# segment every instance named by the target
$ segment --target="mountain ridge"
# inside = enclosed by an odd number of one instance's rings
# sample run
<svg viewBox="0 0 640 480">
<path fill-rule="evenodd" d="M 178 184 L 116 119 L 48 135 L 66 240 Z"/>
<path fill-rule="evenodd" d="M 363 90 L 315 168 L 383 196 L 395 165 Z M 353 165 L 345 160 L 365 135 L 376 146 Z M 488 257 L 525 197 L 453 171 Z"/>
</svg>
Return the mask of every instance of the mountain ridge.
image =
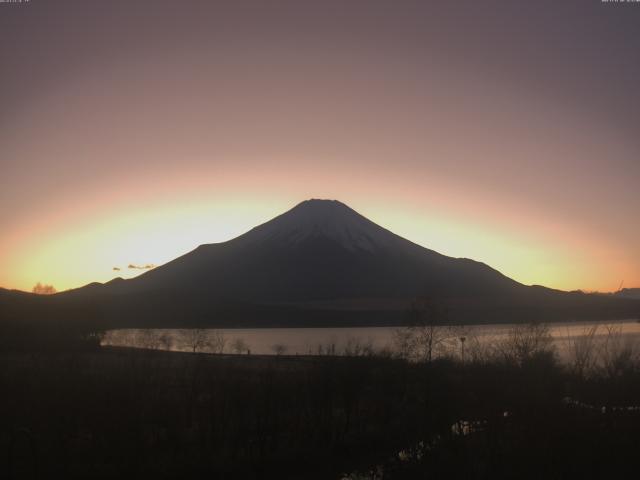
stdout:
<svg viewBox="0 0 640 480">
<path fill-rule="evenodd" d="M 138 289 L 152 288 L 189 289 L 199 289 L 203 286 L 219 298 L 250 302 L 315 300 L 370 295 L 379 296 L 389 292 L 391 297 L 420 295 L 423 290 L 429 289 L 441 295 L 450 288 L 487 291 L 484 281 L 499 284 L 501 289 L 522 286 L 485 264 L 471 260 L 448 257 L 409 241 L 372 222 L 340 202 L 332 200 L 309 200 L 227 242 L 202 245 L 177 259 L 128 281 L 120 286 L 123 290 L 135 284 Z M 470 277 L 481 277 L 484 282 L 474 285 Z M 303 284 L 307 286 L 307 292 L 300 291 Z M 244 290 L 252 290 L 253 294 L 245 294 Z"/>
<path fill-rule="evenodd" d="M 414 243 L 376 224 L 339 201 L 312 199 L 300 203 L 289 210 L 229 241 L 202 245 L 165 264 L 129 280 L 115 279 L 104 284 L 94 284 L 54 295 L 49 299 L 30 302 L 27 298 L 14 302 L 14 314 L 20 314 L 20 308 L 33 304 L 38 314 L 91 318 L 107 326 L 130 327 L 138 326 L 183 327 L 191 325 L 226 327 L 392 325 L 407 322 L 406 313 L 414 297 L 427 297 L 447 304 L 450 313 L 446 321 L 454 323 L 486 323 L 510 321 L 546 321 L 577 318 L 627 318 L 640 312 L 640 301 L 580 295 L 534 286 L 525 286 L 483 263 L 466 258 L 449 257 Z"/>
</svg>

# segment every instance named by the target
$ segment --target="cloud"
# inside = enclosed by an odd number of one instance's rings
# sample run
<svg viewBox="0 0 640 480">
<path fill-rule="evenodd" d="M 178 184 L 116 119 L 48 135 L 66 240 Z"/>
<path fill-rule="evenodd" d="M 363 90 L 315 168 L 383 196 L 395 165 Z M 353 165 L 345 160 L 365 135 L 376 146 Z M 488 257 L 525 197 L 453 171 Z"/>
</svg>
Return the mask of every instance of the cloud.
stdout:
<svg viewBox="0 0 640 480">
<path fill-rule="evenodd" d="M 32 292 L 37 294 L 48 295 L 56 293 L 58 291 L 51 285 L 42 284 L 39 282 L 33 287 Z"/>
<path fill-rule="evenodd" d="M 119 271 L 122 269 L 119 267 L 113 267 L 113 269 L 111 270 L 115 271 Z"/>
<path fill-rule="evenodd" d="M 153 264 L 137 265 L 133 264 L 129 264 L 128 267 L 130 269 L 144 269 L 142 270 L 148 269 L 152 269 L 156 267 L 157 266 Z"/>
</svg>

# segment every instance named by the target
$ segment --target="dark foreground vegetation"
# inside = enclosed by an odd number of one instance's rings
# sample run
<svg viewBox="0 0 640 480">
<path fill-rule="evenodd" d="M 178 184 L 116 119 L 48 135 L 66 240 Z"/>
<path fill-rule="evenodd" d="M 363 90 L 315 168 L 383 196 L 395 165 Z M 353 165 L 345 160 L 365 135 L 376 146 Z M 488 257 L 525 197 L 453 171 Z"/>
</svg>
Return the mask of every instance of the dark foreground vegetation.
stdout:
<svg viewBox="0 0 640 480">
<path fill-rule="evenodd" d="M 466 362 L 448 359 L 413 362 L 391 357 L 269 357 L 176 353 L 126 349 L 90 349 L 70 351 L 0 352 L 0 468 L 3 478 L 325 478 L 438 478 L 503 479 L 625 478 L 636 473 L 640 444 L 640 364 L 622 351 L 604 368 L 585 368 L 584 361 L 560 367 L 551 352 L 534 344 L 532 348 L 513 350 L 511 355 L 469 358 Z"/>
</svg>

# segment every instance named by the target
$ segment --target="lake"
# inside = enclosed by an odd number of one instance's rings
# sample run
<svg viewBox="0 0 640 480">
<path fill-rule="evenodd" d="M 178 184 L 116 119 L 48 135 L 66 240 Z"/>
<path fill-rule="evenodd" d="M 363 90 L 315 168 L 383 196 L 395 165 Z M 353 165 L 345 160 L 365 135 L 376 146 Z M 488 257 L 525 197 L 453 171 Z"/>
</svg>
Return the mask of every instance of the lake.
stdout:
<svg viewBox="0 0 640 480">
<path fill-rule="evenodd" d="M 397 332 L 399 327 L 355 327 L 351 328 L 263 328 L 241 329 L 124 329 L 108 331 L 101 344 L 105 346 L 120 346 L 178 351 L 272 355 L 276 354 L 299 355 L 345 354 L 354 355 L 383 351 L 398 352 Z M 593 333 L 594 344 L 600 348 L 604 345 L 617 348 L 626 347 L 637 349 L 640 344 L 640 323 L 634 320 L 611 322 L 578 322 L 549 324 L 550 333 L 560 358 L 566 358 L 587 342 L 589 334 Z M 473 355 L 474 351 L 494 345 L 508 338 L 515 325 L 509 324 L 451 327 L 441 327 L 440 336 L 443 340 L 439 349 L 440 354 L 445 353 L 456 356 L 462 355 L 462 337 L 467 356 Z"/>
</svg>

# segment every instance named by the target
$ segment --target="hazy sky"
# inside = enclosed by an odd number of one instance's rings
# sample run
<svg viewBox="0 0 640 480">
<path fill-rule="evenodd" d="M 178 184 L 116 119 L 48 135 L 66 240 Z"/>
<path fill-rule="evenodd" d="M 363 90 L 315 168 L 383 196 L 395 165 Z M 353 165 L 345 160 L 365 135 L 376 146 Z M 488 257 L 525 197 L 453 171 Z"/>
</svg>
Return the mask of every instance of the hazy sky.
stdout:
<svg viewBox="0 0 640 480">
<path fill-rule="evenodd" d="M 561 1 L 306 1 L 276 2 L 31 0 L 25 3 L 0 3 L 0 286 L 29 290 L 38 281 L 64 289 L 142 272 L 137 266 L 163 263 L 201 244 L 227 240 L 309 198 L 336 198 L 402 236 L 444 254 L 481 260 L 520 282 L 566 289 L 615 290 L 624 279 L 625 286 L 640 286 L 640 3 L 603 3 L 599 0 Z"/>
</svg>

